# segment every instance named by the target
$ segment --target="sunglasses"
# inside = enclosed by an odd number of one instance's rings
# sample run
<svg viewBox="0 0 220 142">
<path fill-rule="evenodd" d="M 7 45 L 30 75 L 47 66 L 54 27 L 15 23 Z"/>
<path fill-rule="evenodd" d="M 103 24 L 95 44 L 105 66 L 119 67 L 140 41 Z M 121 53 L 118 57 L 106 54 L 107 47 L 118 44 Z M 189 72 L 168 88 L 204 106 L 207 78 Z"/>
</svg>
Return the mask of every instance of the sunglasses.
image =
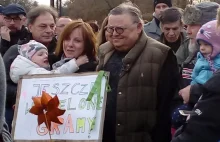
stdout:
<svg viewBox="0 0 220 142">
<path fill-rule="evenodd" d="M 136 24 L 136 22 L 127 27 L 121 27 L 111 26 L 107 26 L 106 25 L 105 30 L 111 34 L 115 33 L 114 32 L 114 30 L 117 34 L 121 34 L 127 29 L 134 24 Z"/>
</svg>

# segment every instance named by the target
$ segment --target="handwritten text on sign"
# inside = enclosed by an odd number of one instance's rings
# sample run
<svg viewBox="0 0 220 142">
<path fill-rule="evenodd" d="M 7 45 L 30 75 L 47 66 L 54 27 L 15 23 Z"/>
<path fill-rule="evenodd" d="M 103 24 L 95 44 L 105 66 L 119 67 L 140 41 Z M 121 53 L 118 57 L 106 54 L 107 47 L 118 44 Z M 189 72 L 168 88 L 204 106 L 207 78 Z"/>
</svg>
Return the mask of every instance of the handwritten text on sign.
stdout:
<svg viewBox="0 0 220 142">
<path fill-rule="evenodd" d="M 37 116 L 29 113 L 29 111 L 33 104 L 32 97 L 35 96 L 40 96 L 42 91 L 45 91 L 53 96 L 57 94 L 60 101 L 60 105 L 59 108 L 66 110 L 65 115 L 61 116 L 64 122 L 62 126 L 54 123 L 53 122 L 51 131 L 52 139 L 63 140 L 97 140 L 100 138 L 101 124 L 102 113 L 103 103 L 105 91 L 106 80 L 104 77 L 102 80 L 101 98 L 101 102 L 99 106 L 97 106 L 97 94 L 93 98 L 89 103 L 86 99 L 96 79 L 97 75 L 90 75 L 86 76 L 76 76 L 45 78 L 22 79 L 21 93 L 19 102 L 18 111 L 17 117 L 15 125 L 15 131 L 14 140 L 45 140 L 49 139 L 48 131 L 45 125 L 43 124 L 39 126 L 37 124 Z M 95 116 L 96 113 L 96 122 L 95 129 L 90 132 L 90 127 L 93 120 Z"/>
</svg>

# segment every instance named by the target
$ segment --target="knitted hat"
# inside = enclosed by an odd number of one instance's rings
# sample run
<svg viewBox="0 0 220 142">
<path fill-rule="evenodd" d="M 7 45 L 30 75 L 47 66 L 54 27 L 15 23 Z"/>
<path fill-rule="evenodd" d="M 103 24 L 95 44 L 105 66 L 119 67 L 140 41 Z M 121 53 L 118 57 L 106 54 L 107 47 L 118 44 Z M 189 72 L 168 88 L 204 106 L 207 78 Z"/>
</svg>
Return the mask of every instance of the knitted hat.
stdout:
<svg viewBox="0 0 220 142">
<path fill-rule="evenodd" d="M 214 73 L 217 70 L 214 67 L 213 63 L 213 59 L 219 54 L 220 54 L 220 31 L 217 27 L 217 20 L 213 20 L 215 21 L 211 21 L 207 23 L 202 26 L 197 34 L 196 39 L 198 43 L 200 39 L 201 40 L 211 45 L 212 47 L 212 51 L 211 55 L 207 57 L 207 59 L 211 68 Z"/>
<path fill-rule="evenodd" d="M 166 4 L 168 7 L 172 7 L 172 3 L 171 0 L 154 0 L 154 8 L 155 8 L 157 4 L 162 3 Z"/>
<path fill-rule="evenodd" d="M 31 60 L 32 56 L 38 51 L 42 49 L 44 49 L 49 50 L 44 45 L 40 43 L 35 41 L 36 40 L 29 40 L 31 41 L 26 44 L 20 45 L 18 47 L 18 51 L 20 55 L 30 60 Z"/>
<path fill-rule="evenodd" d="M 12 14 L 18 15 L 22 14 L 22 15 L 26 16 L 26 12 L 24 8 L 24 7 L 19 4 L 10 4 L 4 8 L 2 12 L 4 15 L 14 15 Z"/>
<path fill-rule="evenodd" d="M 212 46 L 213 47 L 213 51 L 211 55 L 211 59 L 215 58 L 220 52 L 220 30 L 218 29 L 217 28 L 217 20 L 213 20 L 215 21 L 211 21 L 207 23 L 202 26 L 197 34 L 196 38 L 197 40 L 198 42 L 198 40 L 202 40 L 206 42 Z"/>
<path fill-rule="evenodd" d="M 183 20 L 186 25 L 197 24 L 202 25 L 212 20 L 216 20 L 217 10 L 219 8 L 219 4 L 214 2 L 203 2 L 194 6 L 192 5 L 187 6 L 183 14 Z"/>
</svg>

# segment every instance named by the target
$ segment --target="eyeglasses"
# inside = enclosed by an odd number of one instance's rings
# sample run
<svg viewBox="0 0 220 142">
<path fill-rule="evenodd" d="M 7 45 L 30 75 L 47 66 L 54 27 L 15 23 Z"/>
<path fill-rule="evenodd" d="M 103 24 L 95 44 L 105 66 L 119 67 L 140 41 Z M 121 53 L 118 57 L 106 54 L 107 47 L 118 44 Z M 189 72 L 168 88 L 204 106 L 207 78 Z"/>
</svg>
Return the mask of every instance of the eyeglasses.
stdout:
<svg viewBox="0 0 220 142">
<path fill-rule="evenodd" d="M 121 27 L 107 26 L 106 25 L 105 30 L 111 34 L 113 34 L 114 30 L 117 34 L 121 34 L 127 29 L 134 24 L 136 24 L 136 22 L 127 27 Z"/>
<path fill-rule="evenodd" d="M 16 22 L 20 22 L 22 20 L 18 17 L 4 17 L 4 20 L 7 22 L 11 22 L 13 20 L 16 24 Z"/>
</svg>

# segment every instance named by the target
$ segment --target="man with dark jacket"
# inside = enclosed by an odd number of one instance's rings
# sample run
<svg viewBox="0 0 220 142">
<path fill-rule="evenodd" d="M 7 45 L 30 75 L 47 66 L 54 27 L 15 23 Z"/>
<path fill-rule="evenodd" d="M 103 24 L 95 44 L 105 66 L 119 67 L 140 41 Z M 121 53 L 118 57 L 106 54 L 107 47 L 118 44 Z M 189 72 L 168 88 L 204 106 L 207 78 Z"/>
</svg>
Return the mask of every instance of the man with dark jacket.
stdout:
<svg viewBox="0 0 220 142">
<path fill-rule="evenodd" d="M 181 128 L 180 128 L 171 142 L 219 142 L 220 140 L 220 115 L 219 111 L 220 105 L 220 91 L 219 87 L 220 81 L 220 71 L 219 71 L 209 80 L 202 86 L 203 85 L 197 86 L 199 85 L 192 86 L 190 87 L 194 90 L 193 93 L 195 94 L 189 94 L 192 95 L 197 94 L 197 96 L 201 96 L 198 102 L 195 106 L 193 110 L 191 112 L 187 112 L 185 113 L 190 115 L 189 116 L 188 120 L 185 125 Z"/>
<path fill-rule="evenodd" d="M 161 14 L 160 20 L 161 26 L 162 34 L 159 40 L 162 43 L 170 47 L 176 53 L 181 46 L 188 46 L 189 41 L 185 31 L 183 28 L 182 15 L 182 11 L 178 8 L 170 7 L 172 8 L 165 9 Z"/>
<path fill-rule="evenodd" d="M 56 45 L 56 39 L 54 38 L 55 24 L 56 18 L 58 13 L 51 8 L 46 6 L 39 6 L 30 10 L 27 16 L 28 20 L 28 28 L 30 31 L 29 36 L 24 40 L 19 42 L 18 44 L 23 44 L 28 42 L 32 39 L 37 41 L 45 45 L 48 49 L 49 56 L 48 57 L 50 65 L 51 65 L 58 60 L 55 57 L 54 52 Z M 13 45 L 15 46 L 10 47 L 3 57 L 4 63 L 5 63 L 7 82 L 7 89 L 6 110 L 6 120 L 9 126 L 9 128 L 11 128 L 11 124 L 13 117 L 14 112 L 13 108 L 12 108 L 15 103 L 16 97 L 17 88 L 17 84 L 13 83 L 11 79 L 10 78 L 9 71 L 10 73 L 10 67 L 15 58 L 19 55 L 17 45 Z"/>
<path fill-rule="evenodd" d="M 112 36 L 112 41 L 101 45 L 99 49 L 100 49 L 98 70 L 110 71 L 109 85 L 110 84 L 112 91 L 108 93 L 107 100 L 104 126 L 103 137 L 103 142 L 169 142 L 171 139 L 170 129 L 171 129 L 170 107 L 172 99 L 174 95 L 178 80 L 178 68 L 176 58 L 174 54 L 170 48 L 147 36 L 143 30 L 143 22 L 141 13 L 139 9 L 129 2 L 126 2 L 111 10 L 108 16 L 108 22 L 106 29 Z"/>
<path fill-rule="evenodd" d="M 18 4 L 10 4 L 4 8 L 2 12 L 4 16 L 4 26 L 2 26 L 0 30 L 1 40 L 0 50 L 2 57 L 5 53 L 12 45 L 17 44 L 17 43 L 19 40 L 23 40 L 27 37 L 28 33 L 28 32 L 27 28 L 23 25 L 25 21 L 26 12 L 22 6 Z"/>
</svg>

